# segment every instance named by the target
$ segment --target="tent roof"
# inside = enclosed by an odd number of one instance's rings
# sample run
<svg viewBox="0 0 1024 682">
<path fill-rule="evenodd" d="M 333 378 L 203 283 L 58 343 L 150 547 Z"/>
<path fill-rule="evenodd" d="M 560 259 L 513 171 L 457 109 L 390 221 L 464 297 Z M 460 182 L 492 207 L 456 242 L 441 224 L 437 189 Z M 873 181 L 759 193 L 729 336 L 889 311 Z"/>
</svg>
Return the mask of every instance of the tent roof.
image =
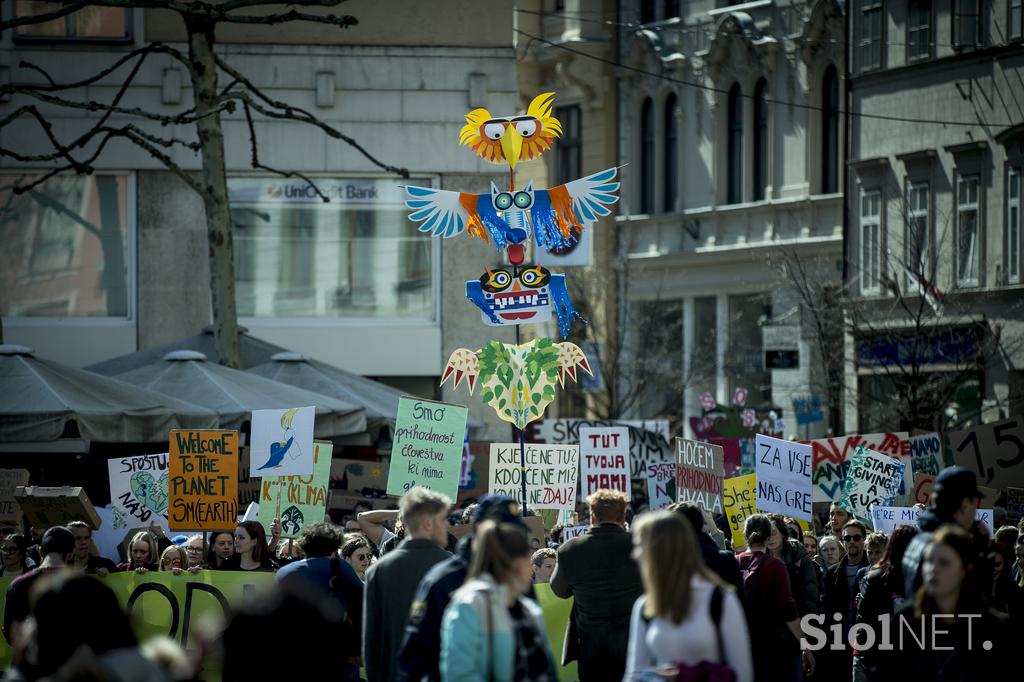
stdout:
<svg viewBox="0 0 1024 682">
<path fill-rule="evenodd" d="M 221 416 L 221 428 L 239 429 L 249 419 L 251 411 L 261 409 L 282 409 L 312 405 L 316 407 L 315 437 L 327 437 L 363 433 L 366 429 L 366 418 L 363 409 L 355 404 L 210 362 L 198 351 L 180 350 L 168 353 L 161 359 L 118 375 L 121 380 L 184 399 L 214 410 Z"/>
<path fill-rule="evenodd" d="M 64 433 L 67 422 L 74 420 L 83 439 L 101 442 L 166 442 L 169 429 L 218 429 L 218 415 L 210 409 L 91 372 L 35 357 L 32 348 L 7 344 L 0 346 L 0 425 L 0 441 L 11 442 L 55 441 Z"/>
</svg>

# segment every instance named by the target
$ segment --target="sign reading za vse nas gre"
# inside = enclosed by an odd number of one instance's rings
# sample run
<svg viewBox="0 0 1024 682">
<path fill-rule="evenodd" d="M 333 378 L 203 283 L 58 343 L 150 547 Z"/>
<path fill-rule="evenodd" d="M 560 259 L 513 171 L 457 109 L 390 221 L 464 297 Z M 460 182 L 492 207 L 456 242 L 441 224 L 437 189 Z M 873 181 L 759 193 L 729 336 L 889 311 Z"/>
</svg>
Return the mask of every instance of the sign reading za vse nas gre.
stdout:
<svg viewBox="0 0 1024 682">
<path fill-rule="evenodd" d="M 170 434 L 169 453 L 169 489 L 168 522 L 171 530 L 221 530 L 235 528 L 238 516 L 238 431 L 204 431 L 172 430 Z"/>
</svg>

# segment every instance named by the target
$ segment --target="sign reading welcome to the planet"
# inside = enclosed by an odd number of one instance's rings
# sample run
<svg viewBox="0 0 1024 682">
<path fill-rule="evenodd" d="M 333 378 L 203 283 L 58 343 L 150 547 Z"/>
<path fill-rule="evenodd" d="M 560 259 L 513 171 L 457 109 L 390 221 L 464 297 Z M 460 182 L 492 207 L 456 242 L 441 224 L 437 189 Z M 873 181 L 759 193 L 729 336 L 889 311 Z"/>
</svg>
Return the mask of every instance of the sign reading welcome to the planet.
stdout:
<svg viewBox="0 0 1024 682">
<path fill-rule="evenodd" d="M 422 486 L 446 495 L 453 501 L 457 498 L 468 409 L 463 406 L 402 396 L 399 405 L 394 434 L 387 490 L 388 495 L 400 496 L 414 486 Z"/>
</svg>

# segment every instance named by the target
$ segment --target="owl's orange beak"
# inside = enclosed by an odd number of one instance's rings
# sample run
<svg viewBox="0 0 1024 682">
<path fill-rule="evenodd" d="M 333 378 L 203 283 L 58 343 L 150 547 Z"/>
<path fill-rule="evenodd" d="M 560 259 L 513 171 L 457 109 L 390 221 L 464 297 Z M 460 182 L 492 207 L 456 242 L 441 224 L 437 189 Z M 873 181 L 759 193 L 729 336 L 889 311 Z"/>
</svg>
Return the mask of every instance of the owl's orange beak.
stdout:
<svg viewBox="0 0 1024 682">
<path fill-rule="evenodd" d="M 523 137 L 519 134 L 514 125 L 509 125 L 506 130 L 500 141 L 503 153 L 511 169 L 515 169 L 516 165 L 520 158 L 523 142 Z"/>
</svg>

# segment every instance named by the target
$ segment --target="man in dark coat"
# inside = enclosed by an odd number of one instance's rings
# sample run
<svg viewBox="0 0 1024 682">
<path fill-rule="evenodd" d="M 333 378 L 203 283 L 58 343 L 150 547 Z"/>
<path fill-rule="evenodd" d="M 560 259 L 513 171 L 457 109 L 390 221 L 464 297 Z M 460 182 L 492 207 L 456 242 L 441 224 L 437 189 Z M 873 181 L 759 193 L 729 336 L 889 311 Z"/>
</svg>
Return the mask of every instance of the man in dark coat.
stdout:
<svg viewBox="0 0 1024 682">
<path fill-rule="evenodd" d="M 628 501 L 624 493 L 608 490 L 599 490 L 588 497 L 591 527 L 586 535 L 569 540 L 558 549 L 558 562 L 550 582 L 553 593 L 560 598 L 574 597 L 574 604 L 566 636 L 564 661 L 572 660 L 574 652 L 578 657 L 580 681 L 584 682 L 621 681 L 624 674 L 632 607 L 643 591 L 639 570 L 632 556 L 632 538 L 625 528 L 625 511 Z"/>
<path fill-rule="evenodd" d="M 830 627 L 835 623 L 841 623 L 843 634 L 842 642 L 848 642 L 847 634 L 855 619 L 854 597 L 858 592 L 856 576 L 860 569 L 869 565 L 865 548 L 867 528 L 863 522 L 853 518 L 842 527 L 842 538 L 847 554 L 840 562 L 828 568 L 823 581 L 824 591 L 822 598 L 822 606 L 825 619 L 823 627 Z M 852 651 L 848 645 L 841 650 L 826 649 L 820 652 L 818 672 L 822 679 L 847 679 L 852 673 Z M 835 614 L 839 614 L 841 618 L 836 618 Z"/>
<path fill-rule="evenodd" d="M 370 567 L 366 574 L 363 614 L 363 660 L 368 682 L 393 682 L 398 679 L 397 657 L 415 592 L 420 581 L 429 569 L 452 556 L 443 548 L 447 542 L 448 516 L 450 501 L 443 495 L 415 486 L 403 496 L 400 502 L 400 517 L 406 530 L 406 540 Z"/>
</svg>

